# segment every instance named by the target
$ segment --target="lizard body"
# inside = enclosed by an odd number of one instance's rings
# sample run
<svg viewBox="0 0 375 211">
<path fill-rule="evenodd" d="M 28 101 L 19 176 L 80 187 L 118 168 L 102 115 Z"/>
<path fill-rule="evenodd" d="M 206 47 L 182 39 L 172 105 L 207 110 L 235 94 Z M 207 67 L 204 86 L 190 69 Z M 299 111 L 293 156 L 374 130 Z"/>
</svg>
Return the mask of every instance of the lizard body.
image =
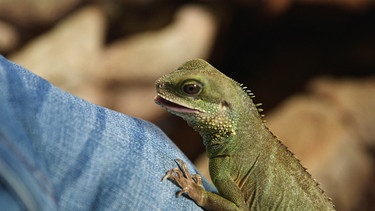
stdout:
<svg viewBox="0 0 375 211">
<path fill-rule="evenodd" d="M 204 60 L 196 59 L 187 62 L 174 71 L 158 79 L 156 83 L 157 96 L 154 101 L 173 114 L 181 117 L 202 136 L 209 160 L 209 169 L 212 180 L 220 194 L 205 191 L 201 184 L 199 175 L 190 175 L 183 161 L 177 159 L 182 169 L 177 168 L 170 170 L 163 179 L 169 178 L 178 184 L 182 189 L 179 194 L 185 193 L 200 206 L 210 210 L 335 210 L 332 202 L 323 192 L 317 183 L 288 149 L 272 134 L 263 121 L 257 107 L 247 92 L 240 84 L 226 76 Z"/>
</svg>

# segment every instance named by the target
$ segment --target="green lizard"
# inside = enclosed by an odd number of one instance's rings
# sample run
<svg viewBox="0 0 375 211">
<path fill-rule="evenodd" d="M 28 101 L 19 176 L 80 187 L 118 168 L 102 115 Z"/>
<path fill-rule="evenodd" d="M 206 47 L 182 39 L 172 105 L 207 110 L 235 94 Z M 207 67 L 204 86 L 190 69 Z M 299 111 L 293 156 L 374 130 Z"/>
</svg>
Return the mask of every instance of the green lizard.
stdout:
<svg viewBox="0 0 375 211">
<path fill-rule="evenodd" d="M 241 85 L 220 72 L 204 60 L 196 59 L 185 63 L 176 70 L 158 79 L 156 83 L 157 96 L 155 102 L 173 114 L 181 117 L 202 136 L 209 159 L 209 169 L 212 180 L 220 194 L 205 191 L 202 185 L 200 176 L 196 174 L 191 175 L 182 159 L 176 159 L 180 166 L 167 172 L 163 179 L 170 179 L 179 185 L 182 189 L 177 195 L 185 193 L 200 206 L 208 210 L 334 210 L 334 206 L 331 201 L 323 192 L 317 183 L 295 157 L 270 131 L 264 123 L 256 105 L 252 102 L 251 95 Z"/>
</svg>

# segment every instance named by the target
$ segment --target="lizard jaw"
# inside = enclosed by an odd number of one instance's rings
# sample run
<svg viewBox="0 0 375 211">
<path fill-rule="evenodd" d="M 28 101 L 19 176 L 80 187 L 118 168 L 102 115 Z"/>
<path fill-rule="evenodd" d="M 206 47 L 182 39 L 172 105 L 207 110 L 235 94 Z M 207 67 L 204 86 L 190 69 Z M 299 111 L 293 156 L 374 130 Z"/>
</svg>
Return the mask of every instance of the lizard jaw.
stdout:
<svg viewBox="0 0 375 211">
<path fill-rule="evenodd" d="M 170 111 L 180 113 L 198 113 L 199 111 L 199 110 L 192 108 L 187 107 L 176 103 L 172 102 L 164 97 L 157 95 L 154 100 L 156 104 L 160 105 L 161 106 L 167 110 Z"/>
</svg>

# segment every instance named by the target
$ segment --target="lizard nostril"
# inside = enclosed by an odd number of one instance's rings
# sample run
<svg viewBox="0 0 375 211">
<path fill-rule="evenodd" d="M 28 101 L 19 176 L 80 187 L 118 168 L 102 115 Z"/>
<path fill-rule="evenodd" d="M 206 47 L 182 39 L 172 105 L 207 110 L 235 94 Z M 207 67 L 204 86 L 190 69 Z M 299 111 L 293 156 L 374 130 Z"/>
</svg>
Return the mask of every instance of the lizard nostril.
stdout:
<svg viewBox="0 0 375 211">
<path fill-rule="evenodd" d="M 156 87 L 159 89 L 163 87 L 164 86 L 162 82 L 161 84 L 158 80 L 156 83 Z"/>
</svg>

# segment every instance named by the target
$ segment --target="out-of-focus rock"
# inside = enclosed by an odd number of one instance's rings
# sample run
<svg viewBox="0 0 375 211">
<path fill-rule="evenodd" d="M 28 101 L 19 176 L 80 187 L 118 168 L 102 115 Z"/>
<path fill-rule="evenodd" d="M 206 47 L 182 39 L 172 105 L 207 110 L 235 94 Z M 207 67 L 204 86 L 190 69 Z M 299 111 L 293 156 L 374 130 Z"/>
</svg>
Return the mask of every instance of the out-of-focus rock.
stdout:
<svg viewBox="0 0 375 211">
<path fill-rule="evenodd" d="M 362 143 L 374 149 L 375 149 L 375 77 L 370 77 L 361 80 L 349 79 L 337 81 L 330 78 L 324 78 L 315 81 L 309 86 L 313 91 L 319 95 L 324 96 L 331 99 L 331 100 L 342 112 L 346 114 L 345 118 L 348 124 L 355 129 L 359 136 L 361 141 L 365 141 Z"/>
<path fill-rule="evenodd" d="M 14 49 L 17 45 L 19 41 L 19 36 L 16 29 L 11 25 L 5 22 L 1 21 L 0 22 L 0 53 L 5 53 Z"/>
<path fill-rule="evenodd" d="M 159 30 L 146 32 L 134 35 L 112 44 L 108 48 L 103 47 L 105 25 L 102 10 L 94 6 L 90 6 L 70 16 L 47 33 L 33 40 L 16 54 L 8 57 L 12 60 L 45 78 L 53 84 L 69 92 L 94 103 L 135 116 L 150 120 L 161 114 L 157 111 L 158 107 L 154 105 L 153 98 L 155 94 L 154 87 L 154 81 L 162 75 L 173 70 L 188 59 L 197 58 L 207 58 L 213 43 L 217 25 L 212 14 L 198 6 L 186 6 L 177 12 L 175 21 L 170 25 Z"/>
<path fill-rule="evenodd" d="M 0 0 L 0 18 L 16 23 L 20 25 L 26 25 L 36 23 L 50 23 L 56 20 L 60 17 L 66 12 L 70 10 L 83 1 L 81 0 L 66 0 L 62 1 L 48 0 Z"/>
<path fill-rule="evenodd" d="M 174 22 L 161 30 L 144 32 L 135 35 L 116 42 L 110 45 L 103 53 L 101 57 L 100 63 L 95 69 L 96 77 L 108 80 L 124 81 L 152 81 L 164 74 L 171 71 L 187 60 L 198 57 L 203 58 L 208 58 L 213 42 L 217 26 L 213 15 L 199 6 L 185 6 L 178 11 Z"/>
<path fill-rule="evenodd" d="M 97 65 L 93 66 L 92 75 L 96 85 L 103 88 L 101 92 L 97 91 L 102 96 L 95 99 L 84 97 L 90 101 L 124 113 L 151 121 L 155 120 L 161 114 L 160 109 L 153 101 L 155 94 L 154 83 L 157 78 L 164 74 L 173 70 L 187 60 L 194 58 L 208 58 L 214 39 L 217 25 L 212 14 L 198 6 L 185 6 L 176 13 L 175 21 L 166 27 L 158 30 L 140 33 L 123 39 L 112 44 L 104 50 L 97 60 Z"/>
<path fill-rule="evenodd" d="M 121 39 L 124 36 L 150 30 L 156 30 L 169 24 L 172 20 L 177 8 L 185 2 L 173 0 L 149 0 L 145 1 L 133 0 L 97 0 L 98 3 L 103 6 L 104 9 L 108 18 L 108 23 L 109 27 L 107 40 Z"/>
<path fill-rule="evenodd" d="M 103 46 L 105 27 L 105 21 L 101 10 L 95 6 L 88 6 L 65 19 L 64 21 L 59 23 L 55 28 L 32 41 L 14 55 L 9 56 L 9 59 L 23 66 L 41 76 L 49 81 L 53 84 L 65 90 L 73 93 L 85 86 L 85 82 L 89 80 L 91 76 L 91 69 L 98 57 L 97 57 Z"/>
<path fill-rule="evenodd" d="M 140 118 L 148 120 L 153 120 L 160 116 L 160 112 L 156 112 L 160 109 L 154 102 L 155 92 L 155 87 L 153 83 L 146 84 L 132 84 L 125 86 L 120 86 L 117 88 L 112 88 L 110 92 L 107 92 L 112 96 L 108 99 L 113 99 L 110 101 L 102 102 L 101 106 L 102 105 L 123 113 Z"/>
<path fill-rule="evenodd" d="M 354 210 L 359 207 L 361 202 L 371 186 L 371 182 L 374 175 L 374 160 L 368 152 L 371 143 L 375 138 L 375 126 L 374 122 L 375 108 L 375 84 L 373 79 L 344 80 L 322 79 L 314 81 L 311 86 L 311 93 L 295 96 L 288 99 L 271 113 L 266 116 L 267 124 L 270 128 L 296 156 L 332 198 L 338 210 Z M 208 164 L 206 156 L 201 156 L 198 161 L 197 166 L 200 171 L 207 173 Z"/>
</svg>

